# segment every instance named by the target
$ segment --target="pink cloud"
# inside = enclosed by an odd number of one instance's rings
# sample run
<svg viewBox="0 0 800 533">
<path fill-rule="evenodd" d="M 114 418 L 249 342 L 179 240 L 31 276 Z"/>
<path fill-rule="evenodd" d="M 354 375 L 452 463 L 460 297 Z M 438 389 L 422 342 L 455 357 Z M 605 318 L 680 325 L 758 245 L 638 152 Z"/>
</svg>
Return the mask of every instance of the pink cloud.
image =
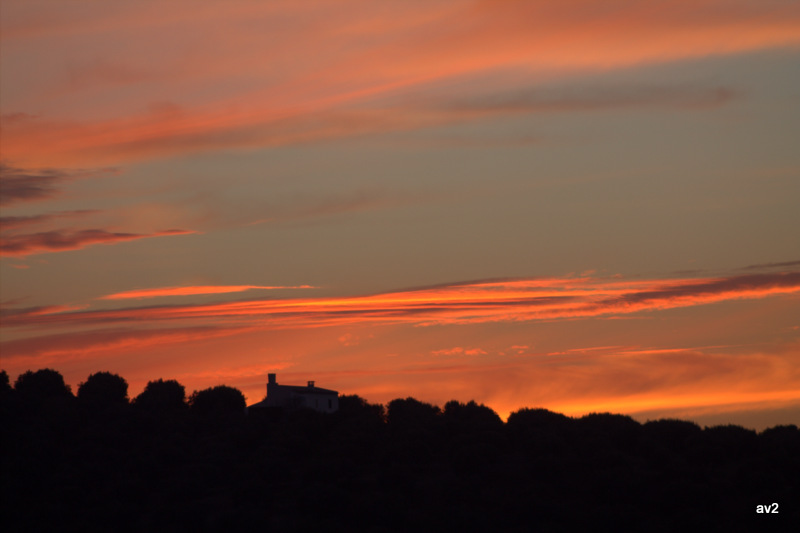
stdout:
<svg viewBox="0 0 800 533">
<path fill-rule="evenodd" d="M 401 3 L 386 7 L 359 0 L 302 7 L 288 3 L 227 2 L 225 9 L 206 9 L 184 1 L 159 9 L 119 6 L 88 10 L 75 6 L 48 9 L 49 16 L 15 9 L 4 16 L 4 40 L 12 40 L 22 53 L 58 44 L 69 64 L 47 65 L 29 87 L 13 85 L 14 94 L 4 94 L 10 117 L 27 117 L 4 122 L 4 153 L 17 162 L 51 164 L 135 160 L 232 147 L 270 146 L 394 130 L 406 130 L 512 111 L 549 111 L 651 105 L 685 108 L 723 104 L 733 94 L 725 87 L 633 87 L 548 94 L 533 86 L 519 91 L 519 80 L 539 80 L 556 72 L 570 74 L 798 44 L 800 9 L 793 3 L 753 3 L 707 0 L 690 5 L 681 0 L 662 1 L 656 6 L 626 1 L 599 10 L 595 2 L 584 0 L 557 4 L 537 2 L 432 2 L 422 8 Z M 480 79 L 491 87 L 490 94 L 464 94 L 455 99 L 436 99 L 436 86 L 463 79 Z M 53 107 L 35 117 L 23 108 L 31 101 L 54 101 Z M 517 82 L 502 81 L 499 72 L 515 72 Z M 137 39 L 145 27 L 149 31 L 147 43 Z M 137 38 L 136 55 L 126 44 Z M 106 47 L 118 53 L 97 54 Z"/>
</svg>

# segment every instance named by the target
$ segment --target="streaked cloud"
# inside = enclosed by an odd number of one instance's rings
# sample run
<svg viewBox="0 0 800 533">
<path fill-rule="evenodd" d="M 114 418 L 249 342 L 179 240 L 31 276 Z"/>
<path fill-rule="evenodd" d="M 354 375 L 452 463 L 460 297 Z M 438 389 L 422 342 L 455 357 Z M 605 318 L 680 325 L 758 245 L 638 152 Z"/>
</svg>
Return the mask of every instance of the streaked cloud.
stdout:
<svg viewBox="0 0 800 533">
<path fill-rule="evenodd" d="M 98 244 L 112 244 L 145 238 L 191 234 L 195 232 L 186 230 L 174 229 L 148 234 L 113 232 L 101 229 L 87 229 L 78 231 L 58 230 L 27 234 L 0 236 L 0 255 L 7 256 L 23 256 L 36 254 L 76 250 Z"/>
<path fill-rule="evenodd" d="M 246 322 L 257 321 L 263 328 L 309 327 L 354 324 L 406 324 L 422 326 L 616 316 L 741 299 L 751 299 L 800 292 L 800 272 L 782 272 L 702 279 L 629 281 L 588 277 L 503 280 L 455 284 L 430 288 L 352 297 L 252 300 L 200 305 L 144 307 L 37 315 L 20 314 L 7 318 L 5 326 L 66 323 L 84 324 L 139 321 L 234 319 Z"/>
<path fill-rule="evenodd" d="M 15 216 L 6 216 L 0 217 L 0 230 L 4 230 L 15 229 L 21 227 L 45 223 L 60 219 L 79 217 L 100 212 L 99 210 L 75 210 L 71 211 L 63 211 L 59 212 L 35 215 Z"/>
<path fill-rule="evenodd" d="M 27 316 L 35 316 L 66 312 L 78 309 L 82 309 L 87 306 L 54 305 L 44 306 L 38 306 L 22 308 L 16 308 L 8 307 L 8 303 L 2 307 L 0 307 L 0 317 L 6 318 L 18 315 Z"/>
<path fill-rule="evenodd" d="M 633 107 L 702 108 L 721 105 L 736 97 L 735 93 L 727 87 L 641 86 L 637 85 L 621 86 L 601 86 L 592 87 L 570 86 L 545 88 L 536 87 L 508 92 L 495 92 L 463 98 L 452 98 L 435 103 L 437 107 L 454 112 L 467 113 L 568 112 L 623 109 Z"/>
<path fill-rule="evenodd" d="M 728 87 L 666 87 L 570 88 L 551 95 L 536 88 L 541 81 L 641 65 L 798 44 L 800 9 L 788 2 L 751 3 L 708 0 L 689 6 L 677 0 L 646 6 L 631 0 L 598 10 L 596 3 L 576 0 L 556 6 L 535 2 L 435 2 L 422 9 L 415 5 L 378 6 L 361 0 L 332 4 L 320 1 L 312 10 L 278 2 L 265 7 L 232 1 L 218 17 L 192 3 L 177 2 L 181 19 L 161 12 L 144 19 L 147 9 L 120 7 L 100 9 L 74 19 L 83 8 L 60 9 L 69 25 L 14 7 L 4 18 L 4 39 L 40 47 L 57 39 L 69 61 L 42 67 L 41 82 L 30 91 L 55 103 L 47 112 L 33 114 L 26 106 L 30 93 L 7 96 L 10 117 L 26 118 L 6 121 L 3 150 L 15 161 L 80 164 L 84 160 L 129 161 L 218 149 L 281 145 L 380 132 L 421 128 L 453 120 L 455 110 L 426 108 L 438 90 L 451 93 L 445 101 L 457 103 L 459 119 L 491 112 L 581 110 L 626 106 L 665 105 L 682 108 L 718 105 L 733 95 Z M 464 79 L 492 90 L 461 95 Z M 148 25 L 149 40 L 128 53 L 130 40 L 140 43 L 141 26 Z M 117 55 L 98 53 L 98 44 L 111 42 Z M 103 107 L 83 94 L 104 94 Z M 82 40 L 71 41 L 78 27 Z"/>
<path fill-rule="evenodd" d="M 226 286 L 192 286 L 168 287 L 132 290 L 106 295 L 99 298 L 106 300 L 138 299 L 173 296 L 182 296 L 231 293 L 242 292 L 252 290 L 274 290 L 297 289 L 305 289 L 316 288 L 310 285 L 292 286 L 268 286 L 246 285 L 228 285 Z"/>
<path fill-rule="evenodd" d="M 743 270 L 755 270 L 778 269 L 789 269 L 794 268 L 800 266 L 800 260 L 798 261 L 787 261 L 783 262 L 767 263 L 752 265 L 743 268 Z"/>
<path fill-rule="evenodd" d="M 59 192 L 58 185 L 76 179 L 107 175 L 119 172 L 117 168 L 106 168 L 89 170 L 85 169 L 58 169 L 54 168 L 34 169 L 17 168 L 4 163 L 0 163 L 0 205 L 10 205 L 14 203 L 47 199 L 53 197 Z"/>
</svg>

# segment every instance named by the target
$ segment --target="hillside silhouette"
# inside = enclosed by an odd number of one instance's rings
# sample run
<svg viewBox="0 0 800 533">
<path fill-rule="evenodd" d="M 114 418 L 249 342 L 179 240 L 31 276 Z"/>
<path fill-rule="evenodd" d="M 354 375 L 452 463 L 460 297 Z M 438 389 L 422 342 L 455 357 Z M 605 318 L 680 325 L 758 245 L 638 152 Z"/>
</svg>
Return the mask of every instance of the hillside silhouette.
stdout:
<svg viewBox="0 0 800 533">
<path fill-rule="evenodd" d="M 753 531 L 790 530 L 800 522 L 800 431 L 796 425 L 777 426 L 758 433 L 738 426 L 702 427 L 682 420 L 660 420 L 640 423 L 627 416 L 600 412 L 575 419 L 543 409 L 519 409 L 504 422 L 491 408 L 473 402 L 450 401 L 442 408 L 410 398 L 396 399 L 383 406 L 353 395 L 340 396 L 338 413 L 327 414 L 306 410 L 263 409 L 246 414 L 242 392 L 225 385 L 188 394 L 175 380 L 152 380 L 140 395 L 129 400 L 126 380 L 109 372 L 92 373 L 74 394 L 57 371 L 45 369 L 20 375 L 12 387 L 7 373 L 0 373 L 0 409 L 2 440 L 0 509 L 4 531 L 241 531 L 255 527 L 265 531 L 373 531 L 377 532 L 474 531 L 678 531 Z M 761 504 L 779 513 L 756 513 Z"/>
</svg>

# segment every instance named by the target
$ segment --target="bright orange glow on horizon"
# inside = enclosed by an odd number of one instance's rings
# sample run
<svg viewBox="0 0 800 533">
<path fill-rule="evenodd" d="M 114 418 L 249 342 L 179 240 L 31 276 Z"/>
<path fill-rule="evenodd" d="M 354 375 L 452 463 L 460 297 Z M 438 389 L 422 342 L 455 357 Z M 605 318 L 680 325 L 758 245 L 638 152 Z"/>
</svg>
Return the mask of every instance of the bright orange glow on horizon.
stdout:
<svg viewBox="0 0 800 533">
<path fill-rule="evenodd" d="M 354 327 L 365 333 L 375 328 L 401 328 L 398 333 L 413 339 L 407 328 L 431 332 L 458 324 L 485 327 L 505 321 L 516 324 L 532 320 L 549 322 L 576 319 L 694 307 L 716 302 L 790 295 L 800 292 L 800 273 L 752 274 L 719 278 L 646 280 L 603 279 L 587 277 L 502 280 L 457 284 L 352 298 L 306 298 L 219 303 L 213 305 L 169 306 L 89 311 L 33 309 L 17 315 L 7 313 L 3 328 L 62 328 L 65 323 L 102 329 L 24 338 L 3 343 L 4 361 L 13 367 L 50 366 L 88 359 L 106 360 L 146 350 L 155 353 L 184 345 L 196 347 L 204 360 L 223 341 L 229 350 L 238 345 L 243 355 L 258 345 L 254 340 L 270 332 L 299 332 L 288 347 L 290 353 L 330 349 L 316 339 L 333 338 L 350 351 L 355 350 L 362 369 L 336 370 L 317 363 L 312 371 L 318 381 L 328 381 L 348 394 L 362 394 L 371 401 L 385 401 L 411 394 L 441 405 L 452 399 L 462 399 L 479 379 L 485 384 L 470 393 L 503 415 L 525 406 L 541 406 L 573 416 L 602 411 L 635 413 L 658 412 L 678 414 L 749 405 L 791 405 L 800 399 L 797 370 L 792 366 L 800 355 L 795 346 L 786 346 L 791 359 L 765 354 L 736 355 L 749 348 L 725 345 L 686 348 L 619 345 L 583 346 L 560 351 L 536 351 L 525 345 L 511 344 L 502 352 L 480 345 L 431 348 L 427 361 L 409 362 L 387 368 L 385 356 L 375 359 L 368 334 L 335 333 Z M 289 360 L 254 363 L 253 355 L 226 370 L 195 360 L 196 372 L 179 371 L 176 375 L 194 389 L 222 382 L 239 383 L 251 402 L 262 399 L 264 374 L 279 370 L 288 382 L 309 376 Z M 147 323 L 160 324 L 167 318 L 197 321 L 177 328 L 144 327 Z M 745 387 L 731 388 L 730 381 L 735 375 L 747 380 Z M 659 383 L 651 391 L 641 392 L 641 381 Z M 130 381 L 133 387 L 143 388 L 147 375 Z M 447 387 L 436 376 L 449 376 Z M 402 384 L 415 383 L 404 394 Z"/>
</svg>

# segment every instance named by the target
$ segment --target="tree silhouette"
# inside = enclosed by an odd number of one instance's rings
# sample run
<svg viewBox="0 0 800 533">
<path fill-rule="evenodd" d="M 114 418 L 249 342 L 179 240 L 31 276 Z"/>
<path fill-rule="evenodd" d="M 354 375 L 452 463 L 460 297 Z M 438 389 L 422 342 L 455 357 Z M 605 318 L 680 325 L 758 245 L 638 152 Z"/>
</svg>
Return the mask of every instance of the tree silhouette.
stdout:
<svg viewBox="0 0 800 533">
<path fill-rule="evenodd" d="M 446 404 L 444 409 L 443 414 L 447 423 L 459 427 L 472 430 L 500 430 L 503 426 L 502 420 L 497 413 L 487 406 L 471 401 L 465 404 L 461 403 L 456 400 L 452 400 Z"/>
<path fill-rule="evenodd" d="M 246 408 L 246 401 L 242 392 L 235 388 L 223 385 L 221 385 L 199 391 L 194 391 L 190 397 L 188 402 L 192 411 L 203 414 L 215 412 L 225 413 L 226 412 L 236 412 L 243 413 Z"/>
<path fill-rule="evenodd" d="M 1 370 L 0 373 L 0 415 L 5 415 L 11 412 L 14 394 L 14 392 L 10 384 L 9 376 L 5 370 Z"/>
<path fill-rule="evenodd" d="M 385 407 L 381 404 L 371 404 L 357 395 L 341 395 L 339 398 L 339 405 L 338 416 L 341 418 L 356 418 L 363 421 L 371 420 L 378 423 L 384 422 L 386 418 Z"/>
<path fill-rule="evenodd" d="M 791 425 L 780 425 L 765 430 L 758 436 L 761 440 L 771 446 L 779 449 L 787 455 L 794 455 L 800 463 L 800 430 L 797 425 Z"/>
<path fill-rule="evenodd" d="M 388 407 L 387 420 L 390 426 L 402 428 L 430 427 L 436 425 L 441 414 L 441 409 L 437 406 L 421 402 L 413 398 L 409 397 L 405 399 L 396 399 L 389 402 Z"/>
<path fill-rule="evenodd" d="M 0 396 L 4 396 L 9 393 L 13 390 L 11 389 L 9 377 L 6 371 L 3 369 L 0 373 Z"/>
<path fill-rule="evenodd" d="M 187 408 L 185 387 L 175 380 L 159 380 L 148 382 L 143 392 L 133 400 L 134 405 L 138 408 L 153 412 L 163 412 Z"/>
<path fill-rule="evenodd" d="M 73 398 L 57 371 L 47 370 L 20 375 L 9 402 L 1 404 L 0 515 L 8 531 L 104 530 L 122 515 L 130 531 L 243 529 L 255 522 L 273 530 L 436 531 L 579 531 L 599 529 L 670 531 L 678 530 L 757 531 L 767 522 L 798 523 L 800 464 L 800 430 L 794 425 L 780 426 L 758 433 L 734 425 L 702 429 L 691 421 L 663 420 L 642 424 L 621 415 L 595 414 L 575 419 L 543 409 L 520 409 L 503 424 L 491 409 L 476 403 L 447 402 L 443 409 L 409 398 L 390 401 L 387 418 L 382 407 L 355 396 L 341 396 L 339 412 L 328 414 L 308 410 L 288 411 L 276 419 L 244 416 L 244 396 L 235 388 L 222 386 L 194 392 L 186 408 L 184 388 L 175 381 L 153 380 L 133 402 L 138 408 L 109 411 L 110 416 L 88 416 L 69 401 L 22 401 L 22 393 L 34 398 Z M 754 513 L 755 505 L 780 504 L 780 514 L 768 518 Z M 92 374 L 78 391 L 82 400 L 107 373 Z M 146 409 L 168 409 L 175 407 L 166 417 L 150 416 Z M 0 391 L 7 390 L 0 370 Z M 747 519 L 758 518 L 755 528 Z"/>
<path fill-rule="evenodd" d="M 560 450 L 573 445 L 575 439 L 571 438 L 575 431 L 576 421 L 565 415 L 540 408 L 523 408 L 510 414 L 506 424 L 507 431 L 513 442 L 527 453 L 548 453 L 553 450 Z"/>
<path fill-rule="evenodd" d="M 572 424 L 573 420 L 565 415 L 547 410 L 542 408 L 523 408 L 510 414 L 507 423 L 512 426 L 517 425 L 535 428 L 540 427 L 552 427 L 561 426 L 565 427 Z"/>
<path fill-rule="evenodd" d="M 23 399 L 64 399 L 73 397 L 70 386 L 65 383 L 62 375 L 57 371 L 46 368 L 34 372 L 29 370 L 19 376 L 15 383 L 14 389 Z"/>
<path fill-rule="evenodd" d="M 629 416 L 620 414 L 604 413 L 591 413 L 582 417 L 577 421 L 585 433 L 592 435 L 596 435 L 600 438 L 608 439 L 617 444 L 625 443 L 629 444 L 637 439 L 642 431 L 641 425 Z"/>
<path fill-rule="evenodd" d="M 93 408 L 102 408 L 114 406 L 119 406 L 128 404 L 128 385 L 126 380 L 119 375 L 104 371 L 90 375 L 85 382 L 79 384 L 77 396 L 80 403 Z"/>
<path fill-rule="evenodd" d="M 643 429 L 647 437 L 669 450 L 679 452 L 683 452 L 692 441 L 700 438 L 702 434 L 702 430 L 695 422 L 673 419 L 659 419 L 661 420 L 649 421 L 643 425 Z"/>
</svg>

